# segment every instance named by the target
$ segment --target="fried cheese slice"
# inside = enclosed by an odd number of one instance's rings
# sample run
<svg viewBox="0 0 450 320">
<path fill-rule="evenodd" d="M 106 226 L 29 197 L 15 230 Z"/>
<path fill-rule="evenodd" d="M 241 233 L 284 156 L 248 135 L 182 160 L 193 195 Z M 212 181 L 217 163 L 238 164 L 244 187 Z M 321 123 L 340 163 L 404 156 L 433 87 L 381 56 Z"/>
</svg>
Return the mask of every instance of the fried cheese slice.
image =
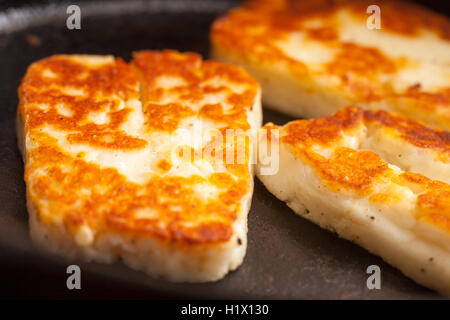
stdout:
<svg viewBox="0 0 450 320">
<path fill-rule="evenodd" d="M 242 263 L 246 250 L 247 218 L 253 190 L 252 161 L 252 140 L 245 144 L 246 158 L 240 163 L 224 161 L 229 152 L 234 153 L 238 139 L 227 141 L 229 148 L 220 139 L 211 139 L 219 132 L 229 129 L 241 129 L 246 137 L 254 135 L 261 124 L 260 90 L 258 84 L 241 68 L 203 60 L 196 54 L 165 50 L 135 52 L 132 64 L 111 56 L 75 55 L 56 55 L 34 63 L 29 67 L 20 87 L 17 128 L 19 145 L 23 153 L 31 236 L 34 242 L 47 250 L 70 258 L 109 263 L 120 258 L 130 267 L 173 281 L 201 282 L 218 280 Z M 207 148 L 224 151 L 222 158 L 214 157 L 214 152 L 204 152 Z M 201 136 L 192 135 L 196 129 Z"/>
<path fill-rule="evenodd" d="M 399 269 L 406 275 L 419 283 L 450 296 L 450 132 L 432 129 L 405 117 L 384 111 L 369 110 L 351 106 L 338 111 L 335 115 L 308 120 L 297 120 L 280 127 L 268 123 L 260 130 L 258 146 L 266 148 L 272 144 L 279 144 L 279 153 L 272 154 L 259 152 L 257 175 L 271 193 L 284 202 L 297 214 L 317 224 L 323 228 L 336 232 L 339 236 L 357 243 Z M 263 168 L 275 160 L 279 161 L 278 170 L 273 174 L 264 174 Z M 279 159 L 272 158 L 278 155 Z"/>
<path fill-rule="evenodd" d="M 450 130 L 450 19 L 415 4 L 396 1 L 378 1 L 375 7 L 371 1 L 350 0 L 336 1 L 315 1 L 263 0 L 245 2 L 242 6 L 229 12 L 215 21 L 211 29 L 212 59 L 242 65 L 261 85 L 264 105 L 297 117 L 314 117 L 330 115 L 345 105 L 356 104 L 372 109 L 380 109 L 400 113 L 442 129 Z"/>
</svg>

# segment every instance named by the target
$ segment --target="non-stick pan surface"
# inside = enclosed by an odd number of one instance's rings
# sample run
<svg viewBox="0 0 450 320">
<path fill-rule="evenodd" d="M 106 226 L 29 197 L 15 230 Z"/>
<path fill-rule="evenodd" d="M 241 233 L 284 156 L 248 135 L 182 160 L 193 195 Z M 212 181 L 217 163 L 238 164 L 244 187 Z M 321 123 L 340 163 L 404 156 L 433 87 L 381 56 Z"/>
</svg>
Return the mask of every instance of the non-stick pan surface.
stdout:
<svg viewBox="0 0 450 320">
<path fill-rule="evenodd" d="M 283 203 L 270 194 L 259 181 L 255 181 L 255 190 L 249 218 L 249 238 L 247 255 L 241 267 L 216 283 L 200 284 L 175 284 L 148 277 L 143 273 L 134 271 L 119 263 L 108 265 L 78 262 L 82 271 L 82 290 L 66 290 L 66 268 L 69 263 L 60 258 L 43 254 L 34 248 L 29 239 L 22 160 L 16 146 L 15 114 L 18 101 L 16 92 L 27 66 L 35 60 L 57 53 L 113 54 L 128 60 L 133 50 L 171 48 L 183 51 L 196 51 L 207 57 L 209 48 L 208 37 L 209 27 L 214 18 L 237 4 L 230 1 L 122 1 L 78 2 L 81 9 L 81 30 L 68 30 L 66 24 L 68 3 L 44 4 L 0 11 L 0 297 L 75 297 L 154 298 L 196 298 L 347 299 L 438 298 L 437 294 L 416 284 L 380 259 L 357 246 L 297 216 Z M 381 290 L 369 290 L 366 285 L 367 277 L 366 270 L 369 265 L 378 265 L 381 269 Z M 265 108 L 263 120 L 282 124 L 293 119 Z"/>
</svg>

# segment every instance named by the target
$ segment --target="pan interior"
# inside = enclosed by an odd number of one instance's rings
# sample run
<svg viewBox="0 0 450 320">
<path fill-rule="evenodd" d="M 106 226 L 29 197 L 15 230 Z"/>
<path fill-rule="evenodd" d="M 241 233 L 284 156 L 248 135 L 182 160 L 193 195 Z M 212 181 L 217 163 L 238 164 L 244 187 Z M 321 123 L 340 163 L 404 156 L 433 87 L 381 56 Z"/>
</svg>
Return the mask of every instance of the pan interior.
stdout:
<svg viewBox="0 0 450 320">
<path fill-rule="evenodd" d="M 81 10 L 81 30 L 68 30 L 66 24 L 68 3 L 63 3 L 26 7 L 0 12 L 0 169 L 0 183 L 2 187 L 0 194 L 0 257 L 6 269 L 25 273 L 30 283 L 46 283 L 44 279 L 65 279 L 68 261 L 36 251 L 29 239 L 22 160 L 16 144 L 15 127 L 15 114 L 17 106 L 17 89 L 28 65 L 34 61 L 56 53 L 112 54 L 129 61 L 131 52 L 136 50 L 172 48 L 182 51 L 196 51 L 207 57 L 209 49 L 208 35 L 210 23 L 219 15 L 238 3 L 234 1 L 93 1 L 78 3 Z M 87 277 L 103 279 L 118 294 L 114 297 L 140 297 L 239 298 L 308 299 L 347 299 L 435 298 L 439 296 L 407 279 L 398 271 L 359 247 L 298 217 L 272 195 L 256 180 L 252 206 L 249 216 L 249 239 L 247 255 L 241 267 L 216 283 L 200 284 L 175 284 L 148 277 L 143 273 L 134 271 L 118 263 L 111 265 L 77 262 Z M 368 290 L 366 268 L 374 264 L 380 266 L 382 273 L 382 290 Z M 293 119 L 279 113 L 264 109 L 264 122 L 285 123 Z M 83 287 L 89 297 L 89 290 L 98 297 L 106 296 L 105 292 L 87 284 Z M 29 297 L 42 296 L 42 289 L 36 284 Z"/>
</svg>

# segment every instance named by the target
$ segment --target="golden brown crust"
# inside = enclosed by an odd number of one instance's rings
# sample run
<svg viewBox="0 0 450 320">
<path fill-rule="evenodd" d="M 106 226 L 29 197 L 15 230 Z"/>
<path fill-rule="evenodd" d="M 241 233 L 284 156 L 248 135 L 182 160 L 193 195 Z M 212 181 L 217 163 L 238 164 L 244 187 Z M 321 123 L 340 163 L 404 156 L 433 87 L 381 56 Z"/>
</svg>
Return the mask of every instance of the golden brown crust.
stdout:
<svg viewBox="0 0 450 320">
<path fill-rule="evenodd" d="M 161 52 L 147 51 L 135 52 L 133 63 L 143 82 L 143 99 L 144 109 L 152 120 L 150 125 L 160 129 L 174 130 L 181 119 L 193 115 L 197 111 L 200 116 L 219 123 L 225 123 L 227 128 L 240 128 L 246 130 L 250 128 L 247 119 L 246 109 L 252 106 L 258 87 L 256 82 L 241 69 L 236 67 L 232 68 L 223 64 L 212 61 L 203 62 L 200 55 L 194 53 L 180 54 L 171 50 L 165 50 Z M 226 112 L 221 104 L 201 104 L 199 110 L 192 110 L 178 104 L 171 104 L 167 106 L 152 103 L 167 95 L 176 95 L 182 100 L 194 103 L 201 101 L 206 95 L 224 93 L 227 98 L 227 102 L 234 107 Z M 213 86 L 206 84 L 215 78 L 219 77 L 235 83 L 245 83 L 247 88 L 241 93 L 236 93 L 225 86 Z M 173 76 L 184 80 L 183 84 L 166 89 L 154 85 L 160 75 Z"/>
<path fill-rule="evenodd" d="M 33 130 L 47 124 L 64 131 L 76 131 L 76 133 L 70 134 L 68 138 L 75 143 L 85 143 L 97 147 L 128 149 L 136 149 L 147 145 L 146 141 L 135 137 L 128 136 L 118 129 L 132 109 L 128 108 L 119 109 L 120 101 L 133 98 L 138 98 L 138 79 L 125 62 L 118 58 L 115 63 L 92 67 L 78 63 L 63 56 L 54 56 L 35 63 L 30 67 L 19 89 L 19 94 L 21 101 L 21 111 L 26 113 L 26 130 Z M 106 124 L 98 124 L 87 121 L 88 113 L 103 110 L 110 108 L 109 116 L 111 120 Z M 70 107 L 70 116 L 59 113 L 57 108 L 62 105 Z M 79 90 L 83 92 L 82 96 L 67 94 L 63 90 Z M 107 133 L 109 142 L 104 141 Z M 46 106 L 44 109 L 38 106 Z"/>
<path fill-rule="evenodd" d="M 424 219 L 444 229 L 449 231 L 450 215 L 450 185 L 443 182 L 432 180 L 418 173 L 405 172 L 397 173 L 375 152 L 364 150 L 359 150 L 341 146 L 340 141 L 363 126 L 369 127 L 374 125 L 382 129 L 388 129 L 388 134 L 392 134 L 406 143 L 435 152 L 443 159 L 450 160 L 450 137 L 449 132 L 426 127 L 421 124 L 404 117 L 383 111 L 365 110 L 359 107 L 350 106 L 338 111 L 335 115 L 308 120 L 300 120 L 294 121 L 281 128 L 271 124 L 263 127 L 268 130 L 280 129 L 279 138 L 282 143 L 286 144 L 292 153 L 307 163 L 317 174 L 325 185 L 332 190 L 338 192 L 348 192 L 368 197 L 369 201 L 380 203 L 390 203 L 402 200 L 395 192 L 389 192 L 389 188 L 380 192 L 379 186 L 388 183 L 392 185 L 407 186 L 417 195 L 416 210 L 416 219 Z M 316 150 L 320 147 L 331 149 L 331 154 L 326 157 Z"/>
<path fill-rule="evenodd" d="M 364 120 L 369 123 L 376 123 L 381 126 L 394 129 L 402 139 L 418 147 L 423 148 L 432 149 L 440 153 L 442 158 L 450 159 L 450 132 L 445 130 L 433 129 L 409 118 L 384 111 L 380 111 L 364 110 Z"/>
<path fill-rule="evenodd" d="M 287 135 L 282 137 L 284 142 L 292 144 L 300 143 L 304 144 L 306 143 L 310 144 L 313 143 L 330 144 L 340 137 L 343 130 L 347 130 L 358 125 L 361 120 L 364 113 L 363 109 L 359 107 L 348 107 L 339 111 L 333 116 L 323 117 L 307 120 L 300 120 L 291 122 L 286 126 Z"/>
<path fill-rule="evenodd" d="M 439 181 L 435 181 L 417 173 L 407 172 L 395 177 L 394 181 L 401 185 L 407 185 L 411 187 L 419 193 L 417 203 L 419 212 L 417 213 L 421 216 L 425 215 L 437 218 L 437 216 L 442 216 L 446 218 L 449 223 L 450 219 L 449 213 L 450 211 L 450 185 Z M 437 220 L 443 221 L 443 217 Z"/>
<path fill-rule="evenodd" d="M 282 138 L 287 143 L 294 144 L 298 143 L 307 144 L 317 143 L 324 144 L 331 144 L 341 137 L 342 132 L 346 131 L 363 123 L 376 125 L 381 127 L 393 129 L 398 136 L 406 142 L 410 143 L 418 147 L 432 149 L 440 153 L 442 157 L 450 158 L 450 132 L 444 130 L 434 129 L 406 117 L 380 110 L 366 110 L 357 106 L 349 106 L 328 117 L 323 117 L 307 120 L 299 120 L 291 122 L 286 126 L 287 135 Z"/>
<path fill-rule="evenodd" d="M 164 175 L 173 167 L 170 159 L 160 159 L 153 172 L 149 169 L 149 180 L 143 184 L 132 182 L 115 168 L 101 167 L 98 163 L 84 160 L 85 154 L 81 152 L 75 155 L 67 151 L 58 139 L 42 128 L 49 127 L 67 135 L 68 146 L 83 145 L 107 151 L 133 151 L 148 147 L 147 136 L 130 136 L 120 127 L 132 111 L 126 101 L 143 97 L 143 111 L 145 118 L 145 131 L 149 136 L 156 131 L 172 132 L 184 117 L 199 116 L 220 121 L 221 129 L 240 127 L 248 130 L 247 113 L 255 102 L 258 84 L 241 69 L 212 62 L 203 62 L 197 54 L 182 54 L 172 51 L 153 52 L 146 51 L 136 53 L 132 68 L 120 59 L 102 65 L 91 65 L 68 56 L 55 56 L 37 62 L 30 66 L 19 90 L 20 103 L 18 112 L 23 116 L 25 136 L 33 143 L 27 148 L 25 178 L 31 201 L 37 205 L 40 220 L 49 225 L 60 220 L 67 229 L 75 233 L 80 226 L 87 225 L 97 234 L 114 230 L 132 235 L 152 237 L 167 241 L 176 241 L 181 244 L 210 244 L 229 240 L 233 233 L 233 224 L 241 210 L 241 201 L 251 191 L 252 185 L 247 158 L 245 164 L 227 164 L 228 172 L 204 177 L 197 175 L 186 177 Z M 230 114 L 225 114 L 220 105 L 212 109 L 205 105 L 196 110 L 177 101 L 197 102 L 200 97 L 208 92 L 224 92 L 236 107 Z M 181 77 L 187 82 L 177 87 L 179 95 L 175 102 L 163 105 L 158 103 L 161 96 L 167 94 L 155 81 L 161 75 Z M 215 77 L 227 81 L 236 82 L 245 89 L 241 95 L 224 85 L 220 87 L 205 82 Z M 218 197 L 205 200 L 194 188 L 208 183 L 218 189 Z M 107 114 L 110 120 L 103 124 L 94 123 L 89 117 L 90 112 Z M 142 91 L 139 90 L 139 77 L 142 81 Z"/>
<path fill-rule="evenodd" d="M 351 101 L 368 104 L 383 101 L 390 101 L 397 111 L 411 116 L 412 109 L 418 118 L 437 127 L 448 128 L 450 121 L 450 88 L 446 85 L 431 89 L 423 89 L 420 83 L 404 89 L 398 89 L 390 79 L 394 77 L 407 66 L 411 67 L 415 63 L 403 56 L 389 56 L 377 48 L 357 43 L 343 41 L 340 37 L 340 21 L 336 14 L 344 9 L 355 19 L 365 25 L 368 15 L 365 10 L 373 2 L 352 0 L 336 1 L 331 0 L 315 1 L 292 1 L 286 0 L 266 1 L 246 1 L 242 7 L 232 10 L 215 21 L 211 30 L 210 38 L 216 49 L 251 65 L 283 66 L 295 77 L 309 83 L 316 77 L 329 77 L 332 82 L 331 86 L 336 88 Z M 446 17 L 414 4 L 398 1 L 383 1 L 376 3 L 381 7 L 382 17 L 382 30 L 376 31 L 413 38 L 421 36 L 423 30 L 433 33 L 447 44 L 450 40 L 450 21 Z M 325 62 L 319 67 L 312 67 L 306 62 L 287 53 L 278 43 L 284 41 L 295 32 L 300 32 L 310 39 L 329 48 L 334 55 L 331 61 Z M 316 19 L 321 24 L 307 23 Z"/>
<path fill-rule="evenodd" d="M 311 38 L 321 41 L 338 41 L 338 36 L 337 28 L 331 22 L 320 27 L 306 27 L 301 23 L 307 19 L 316 18 L 327 19 L 338 10 L 343 8 L 351 10 L 355 17 L 365 22 L 367 19 L 366 8 L 374 3 L 370 1 L 352 0 L 337 1 L 333 0 L 305 1 L 275 0 L 257 0 L 255 1 L 245 1 L 243 7 L 233 10 L 216 20 L 212 28 L 211 35 L 213 42 L 232 51 L 256 54 L 260 60 L 268 62 L 272 59 L 281 59 L 289 62 L 289 57 L 273 47 L 272 41 L 283 37 L 286 33 L 303 29 Z M 383 29 L 391 32 L 409 36 L 416 36 L 423 28 L 434 32 L 443 39 L 450 40 L 450 21 L 445 17 L 418 5 L 400 1 L 382 1 L 377 4 L 383 8 Z M 343 48 L 344 51 L 350 52 L 349 48 Z M 243 38 L 242 34 L 248 35 Z"/>
</svg>

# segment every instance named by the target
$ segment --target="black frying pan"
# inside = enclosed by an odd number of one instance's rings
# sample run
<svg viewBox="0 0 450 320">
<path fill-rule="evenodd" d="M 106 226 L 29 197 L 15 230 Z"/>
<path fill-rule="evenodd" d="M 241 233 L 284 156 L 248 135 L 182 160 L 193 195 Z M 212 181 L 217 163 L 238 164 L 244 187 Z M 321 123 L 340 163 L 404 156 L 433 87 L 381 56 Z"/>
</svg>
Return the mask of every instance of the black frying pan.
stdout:
<svg viewBox="0 0 450 320">
<path fill-rule="evenodd" d="M 172 48 L 184 51 L 196 51 L 207 57 L 209 48 L 208 39 L 209 27 L 213 19 L 238 3 L 231 1 L 161 1 L 108 1 L 78 2 L 82 12 L 81 30 L 69 31 L 66 27 L 66 11 L 68 3 L 57 2 L 52 4 L 27 5 L 12 9 L 3 4 L 4 10 L 0 12 L 0 242 L 0 297 L 31 298 L 206 298 L 345 299 L 440 298 L 437 294 L 416 284 L 378 258 L 355 245 L 297 216 L 284 204 L 269 193 L 260 182 L 256 181 L 253 203 L 249 216 L 249 238 L 247 255 L 241 267 L 216 283 L 202 284 L 174 284 L 148 277 L 143 273 L 134 271 L 118 263 L 111 265 L 78 262 L 82 270 L 82 287 L 80 291 L 66 289 L 66 268 L 68 263 L 60 258 L 38 252 L 29 240 L 22 159 L 16 146 L 15 125 L 15 114 L 18 101 L 16 91 L 28 65 L 35 60 L 57 53 L 113 54 L 128 60 L 133 50 Z M 368 290 L 366 268 L 373 264 L 380 266 L 382 274 L 382 290 Z M 271 121 L 279 125 L 293 119 L 269 110 L 264 110 L 264 122 Z"/>
</svg>

